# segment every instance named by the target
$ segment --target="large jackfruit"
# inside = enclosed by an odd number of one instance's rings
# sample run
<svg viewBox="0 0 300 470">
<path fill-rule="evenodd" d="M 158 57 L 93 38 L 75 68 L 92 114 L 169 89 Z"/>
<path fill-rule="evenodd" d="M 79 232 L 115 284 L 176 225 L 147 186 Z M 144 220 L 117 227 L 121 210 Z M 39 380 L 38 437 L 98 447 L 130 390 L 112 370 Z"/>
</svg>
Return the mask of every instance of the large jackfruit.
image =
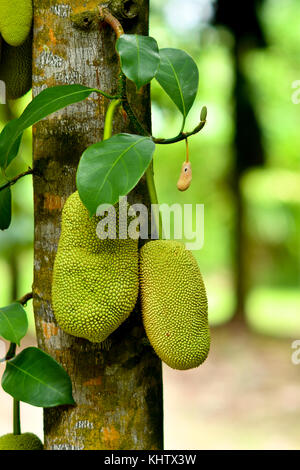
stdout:
<svg viewBox="0 0 300 470">
<path fill-rule="evenodd" d="M 100 240 L 96 233 L 96 228 L 100 218 L 95 216 L 89 217 L 88 211 L 80 200 L 77 190 L 68 198 L 63 209 L 62 217 L 61 234 L 54 265 L 52 291 L 52 301 L 54 313 L 59 326 L 66 332 L 72 335 L 85 338 L 93 342 L 102 342 L 127 318 L 133 309 L 137 299 L 139 286 L 138 271 L 138 240 L 129 239 L 108 239 Z"/>
<path fill-rule="evenodd" d="M 6 88 L 6 95 L 8 99 L 16 99 L 21 97 L 31 89 L 32 85 L 32 35 L 29 35 L 26 41 L 20 47 L 14 47 L 9 45 L 3 41 L 2 44 L 2 51 L 0 65 L 0 80 L 4 81 Z"/>
<path fill-rule="evenodd" d="M 0 437 L 0 450 L 43 450 L 43 445 L 39 438 L 35 435 L 31 433 L 19 434 L 21 435 L 7 434 Z"/>
<path fill-rule="evenodd" d="M 0 32 L 4 40 L 9 44 L 16 47 L 21 45 L 26 39 L 29 34 L 31 28 L 33 13 L 32 0 L 0 0 Z"/>
<path fill-rule="evenodd" d="M 174 241 L 158 240 L 146 243 L 141 250 L 140 257 L 140 276 L 142 313 L 145 330 L 149 340 L 158 356 L 168 365 L 173 368 L 183 370 L 198 367 L 207 357 L 210 346 L 210 337 L 207 313 L 207 298 L 205 288 L 197 262 L 190 251 L 186 250 L 184 244 Z"/>
</svg>

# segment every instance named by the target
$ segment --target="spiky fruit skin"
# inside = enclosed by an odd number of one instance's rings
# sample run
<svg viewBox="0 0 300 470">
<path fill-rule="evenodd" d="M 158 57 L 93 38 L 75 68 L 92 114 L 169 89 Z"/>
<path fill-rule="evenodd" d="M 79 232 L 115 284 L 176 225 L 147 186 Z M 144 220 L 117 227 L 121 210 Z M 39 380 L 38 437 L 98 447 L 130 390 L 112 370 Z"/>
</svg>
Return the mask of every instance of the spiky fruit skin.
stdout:
<svg viewBox="0 0 300 470">
<path fill-rule="evenodd" d="M 130 239 L 110 239 L 100 240 L 96 233 L 96 228 L 100 218 L 95 216 L 90 218 L 87 210 L 81 201 L 77 191 L 68 198 L 63 209 L 62 217 L 61 234 L 54 265 L 52 289 L 52 303 L 55 317 L 60 327 L 66 332 L 74 336 L 85 338 L 92 342 L 102 342 L 125 321 L 133 309 L 137 299 L 139 286 L 138 271 L 138 241 Z"/>
<path fill-rule="evenodd" d="M 157 355 L 171 368 L 182 370 L 198 367 L 207 357 L 210 346 L 210 336 L 208 322 L 208 308 L 206 292 L 202 277 L 197 262 L 190 251 L 186 250 L 183 244 L 176 241 L 157 240 L 146 243 L 142 248 L 140 254 L 140 280 L 143 323 L 148 338 Z"/>
<path fill-rule="evenodd" d="M 0 437 L 0 451 L 3 450 L 43 450 L 43 445 L 39 438 L 35 435 L 31 433 L 25 433 L 20 435 L 8 434 L 4 435 Z"/>
<path fill-rule="evenodd" d="M 8 99 L 16 99 L 21 97 L 31 89 L 32 85 L 32 35 L 29 35 L 26 41 L 20 47 L 13 47 L 2 41 L 2 51 L 0 65 L 0 80 L 4 81 L 6 88 L 6 95 Z"/>
<path fill-rule="evenodd" d="M 0 32 L 5 42 L 12 46 L 17 47 L 24 43 L 29 34 L 31 28 L 33 12 L 32 4 L 32 0 L 0 0 Z"/>
</svg>

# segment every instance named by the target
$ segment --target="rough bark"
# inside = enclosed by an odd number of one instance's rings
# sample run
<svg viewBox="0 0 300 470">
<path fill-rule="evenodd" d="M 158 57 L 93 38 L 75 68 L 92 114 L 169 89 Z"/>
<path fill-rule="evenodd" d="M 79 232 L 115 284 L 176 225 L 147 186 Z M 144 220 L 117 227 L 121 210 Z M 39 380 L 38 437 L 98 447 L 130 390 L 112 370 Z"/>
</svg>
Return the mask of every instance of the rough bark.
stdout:
<svg viewBox="0 0 300 470">
<path fill-rule="evenodd" d="M 107 103 L 105 98 L 94 95 L 89 99 L 58 112 L 45 119 L 34 127 L 34 166 L 40 170 L 40 176 L 34 176 L 35 248 L 34 263 L 34 306 L 38 345 L 61 363 L 71 377 L 76 406 L 63 406 L 44 410 L 45 449 L 162 449 L 162 388 L 161 363 L 147 344 L 138 306 L 133 314 L 111 337 L 111 348 L 103 351 L 100 346 L 66 334 L 57 327 L 51 305 L 51 289 L 52 269 L 60 233 L 61 210 L 67 198 L 75 189 L 75 175 L 79 158 L 87 146 L 101 140 Z M 100 0 L 66 0 L 62 3 L 57 0 L 34 0 L 33 93 L 35 97 L 44 87 L 76 83 L 99 88 L 112 94 L 117 90 L 118 61 L 115 51 L 115 35 L 106 24 L 98 25 L 95 19 L 95 12 Z M 134 8 L 138 7 L 138 14 L 135 18 L 121 20 L 126 32 L 148 33 L 148 0 L 126 1 L 113 1 L 116 12 L 119 5 L 123 7 L 122 15 L 134 16 Z M 139 95 L 130 87 L 130 97 L 135 110 L 145 126 L 150 126 L 149 88 L 145 87 Z M 143 180 L 129 198 L 134 201 L 148 203 L 146 186 Z M 120 112 L 114 121 L 114 132 L 132 131 Z"/>
</svg>

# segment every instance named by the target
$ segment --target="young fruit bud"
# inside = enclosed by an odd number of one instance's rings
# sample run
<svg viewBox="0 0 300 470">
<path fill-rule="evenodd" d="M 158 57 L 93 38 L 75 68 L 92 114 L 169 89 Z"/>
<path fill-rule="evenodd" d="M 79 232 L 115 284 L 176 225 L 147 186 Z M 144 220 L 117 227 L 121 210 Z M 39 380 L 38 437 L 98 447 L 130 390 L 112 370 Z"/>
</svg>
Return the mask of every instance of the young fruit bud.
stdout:
<svg viewBox="0 0 300 470">
<path fill-rule="evenodd" d="M 184 191 L 188 189 L 191 183 L 192 179 L 192 174 L 191 163 L 189 162 L 184 162 L 182 166 L 182 167 L 179 179 L 177 183 L 177 187 L 179 191 Z"/>
<path fill-rule="evenodd" d="M 205 106 L 203 107 L 202 107 L 200 115 L 200 119 L 201 121 L 205 121 L 207 117 L 207 107 Z"/>
</svg>

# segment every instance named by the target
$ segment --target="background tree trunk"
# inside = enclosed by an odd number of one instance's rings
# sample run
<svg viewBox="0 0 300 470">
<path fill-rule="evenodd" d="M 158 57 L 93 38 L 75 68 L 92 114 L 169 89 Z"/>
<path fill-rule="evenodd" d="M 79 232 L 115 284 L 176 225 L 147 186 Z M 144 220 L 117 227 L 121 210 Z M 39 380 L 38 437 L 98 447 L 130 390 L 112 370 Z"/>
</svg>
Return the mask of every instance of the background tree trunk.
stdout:
<svg viewBox="0 0 300 470">
<path fill-rule="evenodd" d="M 89 99 L 58 112 L 45 119 L 33 128 L 34 166 L 39 169 L 41 176 L 34 176 L 35 241 L 34 270 L 34 307 L 38 342 L 39 346 L 62 364 L 72 378 L 75 406 L 63 406 L 44 410 L 45 449 L 161 449 L 163 440 L 162 384 L 161 363 L 147 343 L 138 306 L 130 317 L 111 337 L 111 348 L 103 351 L 99 345 L 66 334 L 56 326 L 51 304 L 52 269 L 60 233 L 61 210 L 67 198 L 75 189 L 75 176 L 79 158 L 86 147 L 100 140 L 102 136 L 107 99 L 93 94 Z M 34 0 L 33 89 L 34 97 L 45 87 L 65 84 L 80 83 L 87 86 L 96 87 L 113 94 L 117 90 L 118 60 L 115 50 L 115 35 L 106 24 L 98 25 L 95 15 L 100 0 L 65 0 L 63 4 L 53 0 Z M 134 8 L 138 5 L 138 14 L 134 18 L 121 20 L 126 32 L 148 34 L 148 0 L 130 1 L 114 0 L 115 13 L 120 7 L 131 15 Z M 145 126 L 150 127 L 150 112 L 149 87 L 144 87 L 141 93 L 136 95 L 132 87 L 129 92 L 133 107 Z M 130 196 L 131 201 L 148 203 L 146 186 L 143 180 Z M 120 110 L 114 121 L 114 132 L 131 131 Z"/>
<path fill-rule="evenodd" d="M 234 36 L 233 59 L 234 86 L 232 99 L 235 107 L 234 152 L 234 162 L 233 173 L 231 181 L 236 203 L 236 214 L 234 232 L 234 282 L 236 302 L 235 315 L 233 320 L 239 327 L 245 323 L 245 303 L 249 287 L 249 280 L 247 264 L 247 242 L 244 227 L 244 203 L 241 191 L 241 181 L 244 173 L 252 167 L 265 165 L 265 158 L 263 145 L 262 130 L 256 116 L 255 107 L 251 85 L 247 79 L 243 66 L 243 60 L 247 53 L 256 48 L 262 48 L 266 46 L 266 42 L 259 18 L 259 9 L 265 0 L 254 0 L 250 2 L 238 3 L 234 0 L 218 0 L 217 5 L 215 23 L 225 25 Z M 234 16 L 231 11 L 237 12 Z"/>
</svg>

